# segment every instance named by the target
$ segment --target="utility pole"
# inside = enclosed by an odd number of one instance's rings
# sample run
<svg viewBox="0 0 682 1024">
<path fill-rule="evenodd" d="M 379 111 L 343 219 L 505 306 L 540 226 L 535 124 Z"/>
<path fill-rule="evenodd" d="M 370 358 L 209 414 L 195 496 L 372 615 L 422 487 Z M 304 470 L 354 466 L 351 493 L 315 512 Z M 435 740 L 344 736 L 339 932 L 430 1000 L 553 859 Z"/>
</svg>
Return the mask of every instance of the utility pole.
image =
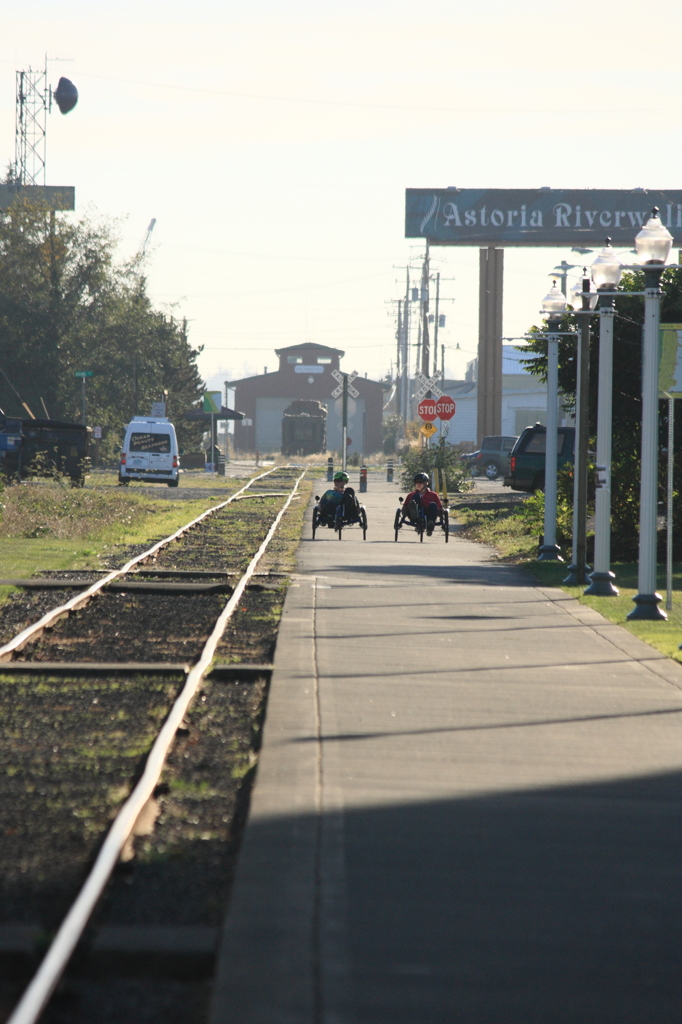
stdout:
<svg viewBox="0 0 682 1024">
<path fill-rule="evenodd" d="M 398 300 L 398 316 L 397 331 L 396 335 L 397 343 L 396 380 L 396 402 L 395 407 L 398 415 L 400 415 L 402 408 L 402 345 L 403 323 L 403 300 Z"/>
<path fill-rule="evenodd" d="M 420 315 L 418 322 L 418 332 L 416 348 L 417 348 L 416 367 L 416 372 L 422 372 L 422 367 L 421 357 L 422 343 L 423 319 Z"/>
<path fill-rule="evenodd" d="M 436 276 L 436 291 L 435 306 L 434 329 L 433 360 L 433 374 L 436 375 L 438 371 L 438 340 L 439 318 L 440 281 L 440 272 L 438 272 Z"/>
<path fill-rule="evenodd" d="M 409 392 L 410 371 L 409 360 L 409 339 L 410 317 L 410 288 L 409 265 L 406 269 L 406 289 L 403 307 L 403 328 L 402 351 L 402 402 L 401 413 L 403 425 L 407 424 L 410 397 Z"/>
<path fill-rule="evenodd" d="M 426 243 L 426 250 L 422 268 L 421 294 L 422 316 L 422 330 L 421 371 L 428 379 L 429 375 L 430 354 L 428 321 L 429 309 L 429 242 L 427 238 Z"/>
</svg>

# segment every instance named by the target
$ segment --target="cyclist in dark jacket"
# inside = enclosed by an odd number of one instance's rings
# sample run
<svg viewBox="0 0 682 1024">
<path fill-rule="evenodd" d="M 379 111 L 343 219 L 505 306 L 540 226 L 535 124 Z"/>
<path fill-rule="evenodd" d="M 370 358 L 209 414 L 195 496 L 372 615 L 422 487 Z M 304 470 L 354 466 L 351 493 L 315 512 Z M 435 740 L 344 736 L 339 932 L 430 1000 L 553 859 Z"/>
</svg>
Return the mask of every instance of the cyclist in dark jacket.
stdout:
<svg viewBox="0 0 682 1024">
<path fill-rule="evenodd" d="M 437 493 L 429 488 L 429 476 L 424 472 L 419 472 L 413 477 L 414 491 L 407 495 L 403 504 L 403 519 L 407 518 L 414 524 L 418 519 L 420 505 L 423 510 L 426 520 L 426 530 L 427 536 L 431 536 L 435 526 L 435 521 L 442 508 L 442 503 Z"/>
<path fill-rule="evenodd" d="M 333 478 L 334 488 L 326 491 L 320 499 L 319 504 L 320 513 L 329 527 L 333 528 L 337 507 L 342 504 L 344 508 L 344 518 L 352 520 L 358 516 L 358 502 L 353 488 L 346 486 L 350 477 L 344 472 L 340 471 L 335 473 Z"/>
</svg>

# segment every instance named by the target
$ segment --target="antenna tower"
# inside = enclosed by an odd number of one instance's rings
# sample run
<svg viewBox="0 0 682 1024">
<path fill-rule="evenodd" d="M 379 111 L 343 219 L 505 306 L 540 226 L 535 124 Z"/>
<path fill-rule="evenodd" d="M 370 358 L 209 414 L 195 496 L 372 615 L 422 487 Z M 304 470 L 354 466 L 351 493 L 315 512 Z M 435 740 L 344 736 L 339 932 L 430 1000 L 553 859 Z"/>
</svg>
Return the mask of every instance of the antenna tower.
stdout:
<svg viewBox="0 0 682 1024">
<path fill-rule="evenodd" d="M 51 103 L 51 93 L 47 85 L 47 60 L 45 69 L 40 71 L 29 70 L 16 72 L 16 111 L 14 180 L 17 185 L 45 185 L 46 141 L 47 114 Z"/>
</svg>

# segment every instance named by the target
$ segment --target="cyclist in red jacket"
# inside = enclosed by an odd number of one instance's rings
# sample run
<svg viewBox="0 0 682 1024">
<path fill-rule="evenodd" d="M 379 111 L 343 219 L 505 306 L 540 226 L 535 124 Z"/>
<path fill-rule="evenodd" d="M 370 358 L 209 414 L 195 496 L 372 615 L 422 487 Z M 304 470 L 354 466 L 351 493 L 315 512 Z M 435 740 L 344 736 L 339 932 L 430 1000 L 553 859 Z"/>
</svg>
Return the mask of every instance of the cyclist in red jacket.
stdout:
<svg viewBox="0 0 682 1024">
<path fill-rule="evenodd" d="M 442 510 L 442 503 L 437 493 L 429 488 L 429 476 L 424 472 L 419 472 L 413 477 L 414 491 L 407 495 L 403 504 L 403 519 L 407 518 L 414 524 L 419 516 L 419 505 L 423 509 L 426 519 L 426 532 L 428 537 L 432 535 L 438 513 Z"/>
</svg>

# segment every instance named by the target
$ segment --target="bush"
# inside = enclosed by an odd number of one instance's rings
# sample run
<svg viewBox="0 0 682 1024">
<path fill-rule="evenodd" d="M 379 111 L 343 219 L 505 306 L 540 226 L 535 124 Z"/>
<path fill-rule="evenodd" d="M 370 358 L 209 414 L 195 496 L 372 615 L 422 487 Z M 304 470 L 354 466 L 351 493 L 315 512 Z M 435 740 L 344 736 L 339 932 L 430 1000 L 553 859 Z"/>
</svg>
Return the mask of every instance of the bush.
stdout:
<svg viewBox="0 0 682 1024">
<path fill-rule="evenodd" d="M 441 439 L 438 444 L 430 448 L 420 448 L 416 446 L 410 446 L 403 456 L 401 484 L 405 488 L 412 489 L 414 475 L 421 471 L 431 474 L 434 469 L 440 469 L 445 471 L 448 493 L 464 493 L 472 489 L 473 485 L 469 472 L 462 464 L 459 448 Z"/>
</svg>

